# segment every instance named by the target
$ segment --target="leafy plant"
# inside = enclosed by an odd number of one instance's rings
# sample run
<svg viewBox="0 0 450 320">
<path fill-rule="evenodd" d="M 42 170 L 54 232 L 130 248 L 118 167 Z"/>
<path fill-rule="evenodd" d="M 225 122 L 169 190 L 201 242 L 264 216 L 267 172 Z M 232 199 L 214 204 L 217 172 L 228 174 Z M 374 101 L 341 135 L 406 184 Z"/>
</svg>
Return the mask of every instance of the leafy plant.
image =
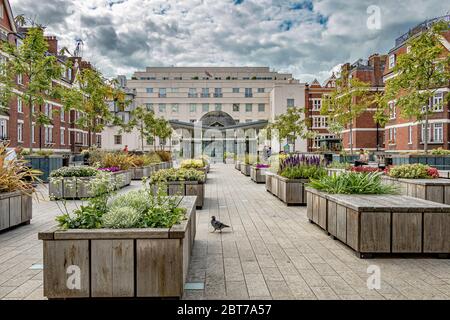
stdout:
<svg viewBox="0 0 450 320">
<path fill-rule="evenodd" d="M 438 178 L 439 176 L 437 169 L 431 167 L 426 165 L 417 163 L 418 164 L 409 164 L 390 167 L 386 170 L 387 175 L 391 177 L 397 178 L 416 179 L 421 179 Z"/>
<path fill-rule="evenodd" d="M 39 156 L 48 157 L 54 154 L 55 153 L 51 150 L 39 150 L 34 153 Z"/>
<path fill-rule="evenodd" d="M 328 165 L 328 168 L 335 169 L 347 169 L 347 170 L 351 168 L 352 167 L 351 164 L 343 162 L 335 161 L 332 162 L 332 163 Z"/>
<path fill-rule="evenodd" d="M 135 209 L 131 207 L 125 206 L 112 207 L 107 213 L 102 216 L 101 220 L 103 224 L 103 227 L 108 228 L 116 229 L 129 228 L 133 228 L 137 226 L 139 222 L 140 218 L 139 212 Z"/>
<path fill-rule="evenodd" d="M 121 169 L 119 170 L 127 170 L 131 168 L 132 166 L 132 159 L 128 154 L 122 153 L 106 153 L 101 156 L 100 163 L 99 163 L 101 168 L 108 168 L 117 167 Z"/>
<path fill-rule="evenodd" d="M 180 165 L 182 167 L 180 168 L 190 169 L 192 168 L 197 169 L 204 168 L 205 166 L 205 164 L 203 160 L 201 159 L 185 159 L 187 160 L 183 160 Z"/>
<path fill-rule="evenodd" d="M 0 193 L 3 193 L 17 191 L 22 191 L 30 193 L 35 191 L 33 186 L 33 182 L 40 182 L 39 176 L 42 172 L 38 170 L 32 169 L 28 167 L 28 162 L 24 160 L 15 159 L 11 160 L 6 160 L 7 155 L 7 151 L 5 146 L 0 146 Z"/>
<path fill-rule="evenodd" d="M 357 172 L 367 173 L 374 172 L 382 172 L 382 170 L 378 168 L 374 167 L 360 166 L 356 167 L 352 166 L 351 168 L 350 166 L 350 171 Z"/>
<path fill-rule="evenodd" d="M 173 181 L 196 181 L 201 182 L 205 180 L 205 174 L 199 170 L 193 169 L 187 169 L 181 168 L 179 169 L 175 168 L 166 169 L 160 170 L 153 174 L 150 179 L 151 184 L 161 183 Z"/>
<path fill-rule="evenodd" d="M 320 166 L 321 162 L 322 162 L 320 156 L 309 156 L 302 154 L 295 154 L 287 157 L 281 160 L 280 161 L 280 171 L 284 171 L 286 168 L 290 168 L 300 166 L 306 165 L 313 166 Z"/>
<path fill-rule="evenodd" d="M 51 172 L 50 177 L 88 177 L 95 176 L 98 172 L 98 170 L 92 167 L 82 166 L 74 166 L 72 167 L 63 167 L 58 169 Z"/>
<path fill-rule="evenodd" d="M 334 174 L 330 176 L 326 175 L 323 176 L 319 179 L 311 179 L 309 186 L 318 190 L 334 194 L 395 194 L 398 192 L 395 186 L 383 184 L 381 177 L 382 173 L 370 173 L 344 172 L 338 175 Z"/>
<path fill-rule="evenodd" d="M 160 157 L 161 161 L 166 162 L 167 162 L 171 161 L 172 157 L 172 156 L 171 152 L 160 150 L 154 152 Z"/>
<path fill-rule="evenodd" d="M 433 149 L 430 153 L 433 155 L 450 155 L 450 150 L 443 149 L 441 148 L 436 148 L 438 149 Z"/>
<path fill-rule="evenodd" d="M 327 171 L 322 167 L 314 165 L 301 165 L 293 167 L 288 167 L 283 170 L 280 175 L 286 178 L 291 179 L 318 179 L 327 174 Z"/>
</svg>

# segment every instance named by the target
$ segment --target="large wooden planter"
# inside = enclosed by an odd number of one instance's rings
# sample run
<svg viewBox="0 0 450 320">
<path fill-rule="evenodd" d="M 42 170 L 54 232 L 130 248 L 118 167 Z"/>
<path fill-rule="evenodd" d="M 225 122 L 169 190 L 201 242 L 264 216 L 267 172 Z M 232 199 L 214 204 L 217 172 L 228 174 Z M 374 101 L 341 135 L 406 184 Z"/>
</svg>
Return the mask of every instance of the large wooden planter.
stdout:
<svg viewBox="0 0 450 320">
<path fill-rule="evenodd" d="M 32 195 L 24 193 L 20 191 L 14 191 L 16 192 L 0 193 L 0 231 L 4 230 L 23 224 L 29 224 L 32 218 Z"/>
<path fill-rule="evenodd" d="M 402 195 L 404 195 L 440 203 L 450 204 L 450 180 L 446 179 L 400 179 L 394 178 L 387 176 L 382 177 L 384 183 L 396 186 Z"/>
<path fill-rule="evenodd" d="M 167 195 L 193 196 L 197 196 L 196 203 L 196 207 L 200 209 L 202 208 L 204 203 L 205 189 L 205 182 L 189 181 L 173 181 L 166 183 L 167 187 Z M 156 185 L 153 186 L 156 188 Z"/>
<path fill-rule="evenodd" d="M 250 171 L 251 165 L 249 164 L 241 163 L 240 168 L 241 173 L 245 175 L 246 176 L 250 176 Z"/>
<path fill-rule="evenodd" d="M 271 193 L 282 201 L 288 205 L 306 205 L 306 200 L 305 185 L 310 181 L 307 179 L 288 179 L 276 174 L 272 173 L 266 173 L 266 190 Z"/>
<path fill-rule="evenodd" d="M 235 163 L 235 169 L 239 171 L 241 170 L 241 161 L 237 160 Z"/>
<path fill-rule="evenodd" d="M 56 178 L 50 178 L 49 183 L 49 195 L 51 199 L 77 199 L 88 198 L 93 197 L 94 193 L 92 192 L 91 183 L 94 177 L 60 177 Z M 122 171 L 111 173 L 111 183 L 115 183 L 119 189 L 124 187 L 130 185 L 132 173 L 130 169 L 125 171 Z"/>
<path fill-rule="evenodd" d="M 332 235 L 355 250 L 360 257 L 368 257 L 374 253 L 432 253 L 448 255 L 450 251 L 450 206 L 416 198 L 400 195 L 341 195 L 324 193 L 312 188 L 307 188 L 307 216 L 310 221 L 318 225 Z"/>
<path fill-rule="evenodd" d="M 267 168 L 259 168 L 252 166 L 251 166 L 250 170 L 250 174 L 251 180 L 255 182 L 256 183 L 266 183 L 266 174 Z"/>
<path fill-rule="evenodd" d="M 53 230 L 39 233 L 39 239 L 43 241 L 44 283 L 44 296 L 50 299 L 81 298 L 123 298 L 170 297 L 181 298 L 183 291 L 196 232 L 196 220 L 195 197 L 185 197 L 181 205 L 187 208 L 187 219 L 169 229 L 94 229 L 86 230 L 72 229 L 63 231 L 59 230 Z M 75 277 L 79 277 L 79 288 L 76 287 L 77 281 L 72 281 Z"/>
<path fill-rule="evenodd" d="M 132 180 L 141 180 L 145 177 L 150 177 L 151 173 L 151 168 L 150 166 L 146 166 L 144 167 L 140 167 L 132 168 L 131 171 Z"/>
</svg>

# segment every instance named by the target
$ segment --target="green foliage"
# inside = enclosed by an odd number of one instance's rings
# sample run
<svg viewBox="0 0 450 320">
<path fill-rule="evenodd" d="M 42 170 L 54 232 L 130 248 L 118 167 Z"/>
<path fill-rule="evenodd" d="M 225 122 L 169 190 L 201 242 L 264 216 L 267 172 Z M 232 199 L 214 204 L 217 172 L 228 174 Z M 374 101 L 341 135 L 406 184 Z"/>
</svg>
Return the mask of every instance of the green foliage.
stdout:
<svg viewBox="0 0 450 320">
<path fill-rule="evenodd" d="M 387 174 L 391 177 L 397 178 L 416 179 L 426 179 L 431 177 L 429 173 L 430 167 L 426 165 L 417 163 L 415 164 L 408 164 L 396 166 L 392 167 L 387 170 Z"/>
<path fill-rule="evenodd" d="M 103 228 L 119 229 L 128 228 L 133 228 L 137 226 L 140 219 L 140 215 L 138 211 L 132 207 L 124 206 L 112 207 L 107 213 L 105 213 L 102 217 Z"/>
<path fill-rule="evenodd" d="M 39 156 L 48 157 L 54 154 L 55 153 L 51 150 L 39 150 L 34 153 Z"/>
<path fill-rule="evenodd" d="M 62 167 L 58 169 L 51 172 L 50 177 L 89 177 L 97 175 L 99 171 L 96 169 L 92 167 L 82 166 L 73 166 L 71 167 Z"/>
<path fill-rule="evenodd" d="M 344 172 L 338 175 L 334 174 L 330 176 L 326 175 L 323 176 L 319 179 L 311 179 L 309 186 L 318 190 L 321 191 L 334 194 L 396 194 L 397 190 L 394 186 L 382 184 L 381 173 L 376 172 L 370 173 Z"/>
<path fill-rule="evenodd" d="M 450 155 L 450 150 L 446 150 L 441 148 L 436 148 L 438 149 L 433 149 L 431 152 L 432 155 Z"/>
<path fill-rule="evenodd" d="M 282 176 L 289 179 L 318 179 L 327 174 L 327 171 L 322 167 L 314 165 L 300 165 L 298 166 L 285 168 L 280 174 Z"/>
<path fill-rule="evenodd" d="M 205 174 L 202 172 L 195 169 L 187 169 L 181 168 L 179 169 L 175 168 L 166 169 L 160 170 L 153 174 L 150 179 L 151 184 L 168 182 L 173 181 L 196 181 L 201 182 L 205 180 Z"/>
<path fill-rule="evenodd" d="M 337 169 L 350 169 L 352 165 L 350 163 L 335 161 L 332 162 L 332 163 L 328 165 L 328 168 Z"/>
<path fill-rule="evenodd" d="M 205 166 L 205 164 L 203 160 L 201 159 L 186 159 L 181 162 L 180 167 L 186 169 L 197 169 L 204 168 Z"/>
</svg>

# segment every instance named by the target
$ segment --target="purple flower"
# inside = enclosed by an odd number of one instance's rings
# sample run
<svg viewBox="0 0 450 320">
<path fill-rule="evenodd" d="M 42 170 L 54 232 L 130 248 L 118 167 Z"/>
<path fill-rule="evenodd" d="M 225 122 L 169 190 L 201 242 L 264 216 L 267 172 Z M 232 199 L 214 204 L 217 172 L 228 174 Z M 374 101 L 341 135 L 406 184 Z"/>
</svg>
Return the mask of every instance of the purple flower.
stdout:
<svg viewBox="0 0 450 320">
<path fill-rule="evenodd" d="M 268 168 L 271 166 L 267 164 L 256 164 L 256 168 L 260 169 L 264 168 Z"/>
</svg>

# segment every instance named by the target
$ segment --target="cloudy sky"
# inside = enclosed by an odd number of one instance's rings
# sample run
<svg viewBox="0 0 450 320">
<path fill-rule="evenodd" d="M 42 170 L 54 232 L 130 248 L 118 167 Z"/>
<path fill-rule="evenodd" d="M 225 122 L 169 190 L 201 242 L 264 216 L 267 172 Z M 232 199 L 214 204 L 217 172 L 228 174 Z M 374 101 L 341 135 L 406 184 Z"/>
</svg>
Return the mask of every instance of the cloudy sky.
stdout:
<svg viewBox="0 0 450 320">
<path fill-rule="evenodd" d="M 23 14 L 47 26 L 47 32 L 58 36 L 62 45 L 73 51 L 76 39 L 82 39 L 84 43 L 84 57 L 92 62 L 107 76 L 112 77 L 118 74 L 128 75 L 147 66 L 268 66 L 279 71 L 291 72 L 302 81 L 309 82 L 316 78 L 323 82 L 334 68 L 343 62 L 352 62 L 376 52 L 384 53 L 392 47 L 396 38 L 418 23 L 429 18 L 449 13 L 450 7 L 446 1 L 440 0 L 419 1 L 415 0 L 319 0 L 315 1 L 277 0 L 39 0 L 10 0 L 15 15 Z"/>
</svg>

